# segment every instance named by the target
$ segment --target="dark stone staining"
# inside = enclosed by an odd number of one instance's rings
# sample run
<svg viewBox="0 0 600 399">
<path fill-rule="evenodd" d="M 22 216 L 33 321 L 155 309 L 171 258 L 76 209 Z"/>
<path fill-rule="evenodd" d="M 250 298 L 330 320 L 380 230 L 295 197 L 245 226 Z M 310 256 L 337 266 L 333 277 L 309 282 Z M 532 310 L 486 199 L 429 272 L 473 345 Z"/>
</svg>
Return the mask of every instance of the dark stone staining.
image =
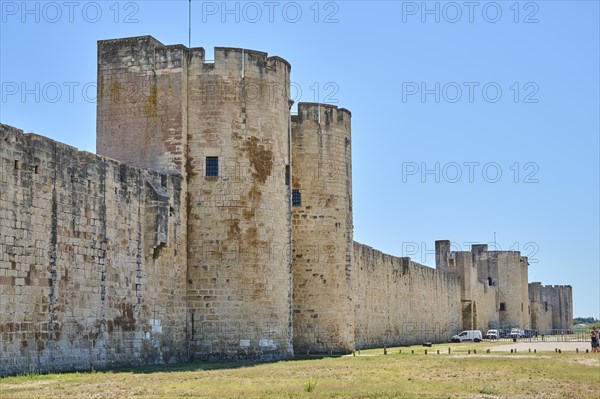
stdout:
<svg viewBox="0 0 600 399">
<path fill-rule="evenodd" d="M 198 173 L 195 169 L 194 164 L 194 158 L 190 156 L 189 155 L 186 159 L 185 166 L 186 175 L 189 182 L 189 179 L 193 177 L 198 175 Z"/>
<path fill-rule="evenodd" d="M 260 140 L 256 137 L 251 137 L 244 142 L 244 149 L 248 156 L 250 163 L 254 170 L 253 173 L 253 177 L 260 183 L 264 184 L 269 176 L 271 175 L 273 166 L 273 152 L 263 144 L 260 144 Z"/>
<path fill-rule="evenodd" d="M 239 220 L 235 219 L 231 219 L 229 222 L 229 226 L 228 237 L 230 239 L 235 239 L 240 237 L 241 231 L 241 230 L 239 226 Z"/>
<path fill-rule="evenodd" d="M 113 320 L 112 325 L 109 329 L 109 331 L 115 328 L 128 332 L 135 331 L 136 324 L 136 320 L 134 316 L 134 309 L 132 304 L 127 303 L 123 303 L 116 306 L 121 312 L 121 316 L 115 317 Z"/>
</svg>

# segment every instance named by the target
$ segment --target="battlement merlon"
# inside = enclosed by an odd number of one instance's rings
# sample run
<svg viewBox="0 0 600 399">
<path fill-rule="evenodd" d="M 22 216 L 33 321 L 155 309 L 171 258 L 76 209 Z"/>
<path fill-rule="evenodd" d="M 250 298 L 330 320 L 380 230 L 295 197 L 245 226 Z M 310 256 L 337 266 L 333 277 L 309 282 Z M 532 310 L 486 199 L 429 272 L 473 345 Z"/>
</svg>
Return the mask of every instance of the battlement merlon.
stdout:
<svg viewBox="0 0 600 399">
<path fill-rule="evenodd" d="M 186 63 L 192 76 L 212 72 L 220 75 L 259 78 L 266 74 L 284 74 L 288 77 L 292 66 L 283 58 L 276 56 L 269 57 L 267 53 L 259 51 L 239 48 L 214 47 L 214 62 L 207 62 L 205 58 L 205 49 L 201 47 L 189 48 L 182 44 L 170 45 L 165 45 L 150 35 L 110 40 L 98 40 L 98 66 L 99 70 L 119 68 L 127 69 L 132 72 L 142 72 L 160 69 L 182 68 Z"/>
<path fill-rule="evenodd" d="M 449 265 L 449 261 L 451 249 L 451 242 L 448 240 L 436 240 L 435 243 L 436 268 L 442 270 L 448 271 Z"/>
<path fill-rule="evenodd" d="M 309 102 L 300 102 L 298 105 L 298 115 L 292 115 L 292 123 L 296 125 L 300 125 L 307 122 L 316 123 L 320 122 L 321 126 L 333 125 L 334 124 L 342 125 L 345 129 L 350 130 L 351 126 L 351 112 L 345 108 L 339 108 L 335 105 Z"/>
<path fill-rule="evenodd" d="M 239 48 L 219 47 L 214 47 L 214 71 L 220 75 L 231 76 L 236 76 L 250 78 L 260 78 L 267 74 L 282 74 L 289 76 L 291 69 L 291 65 L 283 58 L 276 56 L 269 57 L 267 53 L 259 51 Z"/>
<path fill-rule="evenodd" d="M 570 285 L 545 285 L 540 282 L 532 282 L 528 284 L 531 286 L 538 286 L 543 289 L 572 289 L 572 286 Z"/>
<path fill-rule="evenodd" d="M 189 49 L 183 45 L 165 45 L 151 36 L 140 36 L 127 38 L 108 40 L 98 40 L 98 71 L 102 71 L 118 69 L 125 69 L 131 72 L 137 72 L 142 73 L 152 71 L 159 69 L 170 69 L 183 68 L 185 57 L 189 57 L 190 62 L 204 63 L 205 56 L 205 52 L 204 48 L 193 48 Z"/>
</svg>

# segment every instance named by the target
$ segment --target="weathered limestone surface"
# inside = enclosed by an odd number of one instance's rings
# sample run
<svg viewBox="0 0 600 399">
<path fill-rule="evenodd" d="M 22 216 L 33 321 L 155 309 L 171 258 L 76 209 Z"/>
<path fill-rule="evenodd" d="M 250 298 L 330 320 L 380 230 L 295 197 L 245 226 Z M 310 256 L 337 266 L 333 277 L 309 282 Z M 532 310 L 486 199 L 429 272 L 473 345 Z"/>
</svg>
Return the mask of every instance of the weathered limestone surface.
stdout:
<svg viewBox="0 0 600 399">
<path fill-rule="evenodd" d="M 166 46 L 149 36 L 99 42 L 98 151 L 122 161 L 159 170 L 174 170 L 185 176 L 186 208 L 182 219 L 187 221 L 188 242 L 187 277 L 187 324 L 192 358 L 272 358 L 290 356 L 292 351 L 290 250 L 291 246 L 289 171 L 289 102 L 290 66 L 285 60 L 256 51 L 231 48 L 215 48 L 215 62 L 205 62 L 204 49 L 181 46 Z M 206 176 L 206 157 L 218 157 L 218 176 Z"/>
<path fill-rule="evenodd" d="M 0 374 L 18 373 L 32 369 L 41 371 L 98 368 L 129 364 L 173 362 L 185 359 L 185 226 L 181 225 L 180 176 L 146 171 L 76 149 L 40 136 L 28 134 L 5 125 L 0 125 L 0 365 Z"/>
<path fill-rule="evenodd" d="M 461 304 L 463 324 L 463 329 L 467 330 L 474 329 L 478 329 L 484 332 L 491 328 L 498 328 L 499 319 L 498 315 L 499 293 L 498 285 L 488 279 L 481 279 L 478 272 L 477 263 L 474 259 L 474 253 L 465 251 L 453 252 L 449 260 L 449 271 L 457 273 L 461 278 Z"/>
<path fill-rule="evenodd" d="M 292 225 L 293 229 L 293 271 L 294 293 L 293 307 L 294 319 L 294 349 L 299 352 L 347 352 L 354 349 L 354 319 L 352 299 L 353 266 L 352 261 L 353 227 L 352 222 L 351 127 L 349 111 L 334 106 L 310 103 L 299 103 L 297 115 L 292 116 L 292 175 L 293 189 L 300 193 L 302 204 L 293 207 Z"/>
<path fill-rule="evenodd" d="M 541 331 L 553 329 L 568 330 L 572 328 L 573 320 L 572 287 L 567 285 L 556 285 L 545 286 L 538 282 L 529 283 L 529 297 L 531 305 L 531 313 L 532 324 L 537 329 Z"/>
<path fill-rule="evenodd" d="M 264 359 L 292 356 L 290 190 L 288 177 L 290 148 L 289 133 L 289 85 L 290 65 L 284 60 L 261 52 L 230 48 L 215 48 L 215 63 L 207 63 L 200 57 L 193 58 L 188 66 L 189 114 L 187 167 L 188 181 L 188 304 L 193 316 L 191 347 L 195 358 L 250 357 Z M 206 157 L 219 157 L 219 177 L 208 177 L 206 173 Z"/>
<path fill-rule="evenodd" d="M 454 274 L 424 266 L 405 258 L 394 257 L 383 253 L 365 245 L 355 242 L 353 252 L 355 279 L 353 300 L 356 318 L 356 348 L 397 345 L 414 344 L 425 342 L 446 342 L 462 328 L 460 301 L 461 278 Z"/>
<path fill-rule="evenodd" d="M 187 93 L 187 57 L 203 57 L 204 49 L 188 49 L 182 45 L 165 46 L 150 36 L 144 36 L 121 39 L 98 41 L 97 144 L 98 155 L 105 155 L 117 160 L 160 171 L 176 171 L 182 174 L 185 166 L 185 148 L 187 141 L 186 97 Z"/>
<path fill-rule="evenodd" d="M 300 103 L 298 116 L 290 116 L 290 66 L 285 60 L 256 51 L 232 48 L 215 48 L 215 62 L 206 62 L 204 49 L 165 45 L 148 36 L 98 42 L 97 156 L 37 135 L 0 124 L 0 375 L 36 370 L 43 372 L 207 359 L 269 359 L 290 357 L 295 352 L 347 352 L 357 348 L 448 340 L 457 330 L 520 327 L 570 329 L 572 322 L 572 287 L 527 284 L 527 259 L 518 252 L 487 251 L 487 245 L 476 245 L 468 252 L 452 252 L 449 241 L 436 241 L 436 270 L 402 258 L 393 257 L 353 241 L 351 134 L 350 111 L 330 105 Z M 218 173 L 207 174 L 207 158 L 218 159 Z M 291 207 L 292 188 L 300 193 L 300 205 Z"/>
<path fill-rule="evenodd" d="M 436 241 L 436 268 L 456 274 L 461 277 L 461 300 L 463 324 L 464 329 L 507 329 L 515 328 L 539 330 L 572 329 L 572 291 L 570 286 L 543 286 L 539 283 L 528 284 L 528 260 L 517 251 L 489 251 L 486 244 L 473 245 L 471 251 L 451 251 L 450 241 Z"/>
</svg>

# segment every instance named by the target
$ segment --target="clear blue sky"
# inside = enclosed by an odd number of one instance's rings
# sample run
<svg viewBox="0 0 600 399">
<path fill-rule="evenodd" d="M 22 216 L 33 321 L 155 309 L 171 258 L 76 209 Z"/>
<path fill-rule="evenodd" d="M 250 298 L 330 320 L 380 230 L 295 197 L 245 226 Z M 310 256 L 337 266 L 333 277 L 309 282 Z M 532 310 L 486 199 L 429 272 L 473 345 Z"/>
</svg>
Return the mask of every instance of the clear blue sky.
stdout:
<svg viewBox="0 0 600 399">
<path fill-rule="evenodd" d="M 573 285 L 575 316 L 600 316 L 599 203 L 599 9 L 597 1 L 477 2 L 404 2 L 341 1 L 323 2 L 209 2 L 193 1 L 192 46 L 205 47 L 209 59 L 215 46 L 240 47 L 259 50 L 283 57 L 292 64 L 293 100 L 335 103 L 352 111 L 354 220 L 356 240 L 395 255 L 410 255 L 414 260 L 434 267 L 434 240 L 450 239 L 456 249 L 468 250 L 470 242 L 496 243 L 500 249 L 519 249 L 530 258 L 529 281 Z M 188 44 L 188 1 L 123 1 L 27 2 L 2 0 L 0 34 L 0 121 L 93 152 L 95 147 L 96 40 L 151 34 L 165 44 Z"/>
</svg>

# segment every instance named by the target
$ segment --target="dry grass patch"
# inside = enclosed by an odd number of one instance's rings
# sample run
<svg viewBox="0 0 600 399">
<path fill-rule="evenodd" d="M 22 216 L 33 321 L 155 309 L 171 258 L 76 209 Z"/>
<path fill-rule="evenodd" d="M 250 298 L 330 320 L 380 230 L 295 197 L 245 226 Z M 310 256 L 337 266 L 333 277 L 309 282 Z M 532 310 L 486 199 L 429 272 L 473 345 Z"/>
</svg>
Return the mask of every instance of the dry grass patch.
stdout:
<svg viewBox="0 0 600 399">
<path fill-rule="evenodd" d="M 582 353 L 553 355 L 507 354 L 484 355 L 486 347 L 481 344 L 451 345 L 453 355 L 447 355 L 447 345 L 428 348 L 428 355 L 424 355 L 424 347 L 402 348 L 402 354 L 398 354 L 399 348 L 390 348 L 384 357 L 382 349 L 361 351 L 361 356 L 283 361 L 259 364 L 208 363 L 136 368 L 102 372 L 56 374 L 13 377 L 0 379 L 0 398 L 42 398 L 63 399 L 84 398 L 363 398 L 545 398 L 598 398 L 600 394 L 600 357 Z M 478 355 L 467 355 L 467 350 L 477 348 Z M 443 354 L 435 354 L 438 347 Z"/>
</svg>

